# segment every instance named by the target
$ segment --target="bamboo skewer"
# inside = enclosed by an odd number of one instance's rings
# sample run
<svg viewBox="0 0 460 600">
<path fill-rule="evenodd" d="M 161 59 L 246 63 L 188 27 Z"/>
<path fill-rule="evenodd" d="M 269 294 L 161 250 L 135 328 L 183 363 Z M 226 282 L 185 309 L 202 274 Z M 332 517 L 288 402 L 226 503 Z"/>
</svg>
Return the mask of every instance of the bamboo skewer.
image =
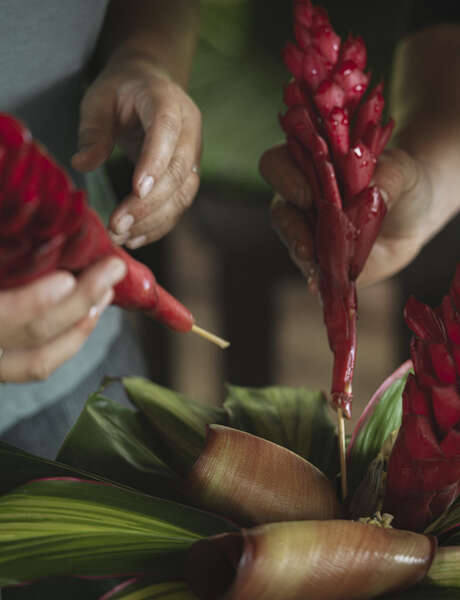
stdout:
<svg viewBox="0 0 460 600">
<path fill-rule="evenodd" d="M 215 344 L 224 350 L 230 346 L 230 342 L 196 325 L 193 325 L 191 331 L 202 337 L 207 340 Z"/>
<path fill-rule="evenodd" d="M 338 408 L 337 410 L 337 414 L 339 445 L 340 464 L 341 478 L 341 482 L 342 500 L 345 501 L 347 494 L 347 476 L 346 453 L 345 426 L 345 422 L 343 413 L 342 409 Z"/>
</svg>

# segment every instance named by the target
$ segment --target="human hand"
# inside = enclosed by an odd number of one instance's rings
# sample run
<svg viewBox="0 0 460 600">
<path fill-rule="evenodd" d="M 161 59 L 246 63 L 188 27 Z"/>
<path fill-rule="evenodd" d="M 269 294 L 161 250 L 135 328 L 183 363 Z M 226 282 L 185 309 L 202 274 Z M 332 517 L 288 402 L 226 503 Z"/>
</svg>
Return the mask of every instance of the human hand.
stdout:
<svg viewBox="0 0 460 600">
<path fill-rule="evenodd" d="M 130 58 L 111 62 L 89 88 L 82 102 L 79 135 L 79 150 L 72 160 L 74 168 L 81 171 L 88 171 L 96 168 L 109 158 L 116 142 L 135 163 L 132 192 L 128 195 L 112 214 L 109 225 L 115 242 L 134 249 L 159 239 L 173 228 L 180 216 L 191 204 L 199 186 L 199 168 L 202 140 L 200 111 L 180 86 L 170 79 L 167 74 L 147 61 Z"/>
<path fill-rule="evenodd" d="M 423 246 L 438 230 L 440 219 L 433 202 L 433 187 L 431 171 L 425 163 L 401 149 L 394 148 L 384 152 L 379 159 L 372 183 L 379 187 L 387 206 L 387 212 L 379 235 L 357 281 L 359 285 L 368 285 L 384 279 L 399 271 L 412 261 Z M 286 146 L 282 145 L 268 150 L 261 158 L 260 169 L 263 176 L 277 192 L 271 208 L 272 226 L 287 247 L 292 259 L 310 283 L 312 290 L 316 289 L 316 273 L 314 232 L 307 214 L 312 205 L 312 198 L 307 179 L 291 159 Z"/>
<path fill-rule="evenodd" d="M 88 268 L 77 278 L 65 271 L 58 271 L 43 277 L 28 285 L 9 290 L 0 290 L 0 382 L 24 382 L 47 379 L 55 370 L 77 352 L 95 327 L 103 311 L 110 303 L 114 295 L 113 286 L 123 279 L 127 268 L 122 260 L 111 257 L 102 260 Z"/>
</svg>

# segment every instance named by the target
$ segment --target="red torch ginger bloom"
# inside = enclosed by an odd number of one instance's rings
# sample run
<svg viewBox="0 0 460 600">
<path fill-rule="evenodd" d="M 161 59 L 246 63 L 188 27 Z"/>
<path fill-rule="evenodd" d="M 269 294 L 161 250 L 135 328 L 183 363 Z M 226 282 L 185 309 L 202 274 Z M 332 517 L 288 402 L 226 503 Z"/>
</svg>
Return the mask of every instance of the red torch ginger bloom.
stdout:
<svg viewBox="0 0 460 600">
<path fill-rule="evenodd" d="M 411 344 L 411 353 L 415 374 L 410 376 L 404 390 L 402 424 L 389 462 L 385 509 L 395 515 L 398 526 L 420 531 L 445 511 L 460 494 L 460 263 L 450 290 L 439 307 L 434 310 L 410 297 L 405 308 L 405 318 L 414 335 Z"/>
<path fill-rule="evenodd" d="M 334 371 L 331 391 L 334 402 L 349 417 L 351 412 L 352 382 L 356 350 L 356 324 L 357 302 L 355 282 L 363 267 L 379 231 L 386 208 L 378 188 L 370 185 L 378 157 L 389 139 L 393 126 L 393 121 L 382 127 L 381 120 L 384 104 L 382 83 L 372 90 L 366 100 L 362 100 L 369 84 L 369 75 L 364 72 L 366 64 L 366 49 L 362 39 L 350 37 L 342 44 L 340 37 L 335 33 L 323 8 L 313 6 L 309 0 L 295 0 L 294 5 L 294 23 L 296 43 L 288 43 L 284 51 L 284 61 L 295 79 L 285 88 L 284 100 L 289 110 L 281 117 L 281 124 L 287 135 L 287 144 L 293 158 L 308 178 L 314 197 L 316 217 L 316 252 L 319 269 L 319 285 L 330 346 L 334 355 Z"/>
<path fill-rule="evenodd" d="M 173 329 L 185 332 L 191 329 L 194 321 L 190 312 L 157 283 L 153 275 L 147 267 L 131 258 L 124 250 L 113 245 L 102 223 L 96 213 L 87 205 L 84 192 L 76 189 L 64 171 L 53 160 L 40 145 L 33 140 L 30 133 L 20 122 L 9 115 L 0 113 L 0 290 L 23 285 L 57 269 L 66 269 L 77 274 L 95 261 L 110 255 L 116 255 L 124 261 L 127 267 L 127 275 L 115 288 L 114 303 L 124 308 L 141 309 Z"/>
</svg>

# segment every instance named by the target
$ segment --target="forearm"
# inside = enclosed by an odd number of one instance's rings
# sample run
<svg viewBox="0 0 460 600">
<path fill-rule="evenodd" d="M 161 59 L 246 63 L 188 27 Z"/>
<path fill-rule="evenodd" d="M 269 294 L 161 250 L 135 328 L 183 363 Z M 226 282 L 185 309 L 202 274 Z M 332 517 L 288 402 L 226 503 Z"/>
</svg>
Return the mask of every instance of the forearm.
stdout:
<svg viewBox="0 0 460 600">
<path fill-rule="evenodd" d="M 401 45 L 396 55 L 391 101 L 391 111 L 397 123 L 396 144 L 427 166 L 430 177 L 433 194 L 433 211 L 427 218 L 432 228 L 438 230 L 460 210 L 460 31 L 460 25 L 439 25 L 419 32 L 408 37 Z"/>
<path fill-rule="evenodd" d="M 98 52 L 98 63 L 112 65 L 122 61 L 128 61 L 135 58 L 149 63 L 164 70 L 178 83 L 183 87 L 187 85 L 199 28 L 199 0 L 130 0 L 111 0 L 101 37 Z"/>
</svg>

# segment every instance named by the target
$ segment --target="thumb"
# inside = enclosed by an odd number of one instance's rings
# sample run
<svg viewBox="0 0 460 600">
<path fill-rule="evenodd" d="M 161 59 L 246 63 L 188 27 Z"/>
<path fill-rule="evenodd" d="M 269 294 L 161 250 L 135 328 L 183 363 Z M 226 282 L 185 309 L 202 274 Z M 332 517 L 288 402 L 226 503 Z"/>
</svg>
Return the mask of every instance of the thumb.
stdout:
<svg viewBox="0 0 460 600">
<path fill-rule="evenodd" d="M 101 94 L 102 90 L 98 88 L 92 89 L 90 88 L 83 99 L 80 110 L 80 121 L 78 139 L 78 151 L 72 158 L 72 166 L 78 171 L 84 172 L 96 169 L 109 158 L 115 144 L 116 132 L 116 113 L 115 106 L 116 100 L 114 96 L 108 98 L 106 94 Z"/>
<path fill-rule="evenodd" d="M 380 188 L 388 210 L 392 209 L 395 203 L 399 200 L 402 195 L 411 191 L 415 188 L 419 181 L 420 177 L 420 169 L 418 163 L 406 152 L 398 148 L 390 148 L 380 155 L 375 173 L 372 182 Z"/>
<path fill-rule="evenodd" d="M 387 207 L 388 213 L 383 222 L 382 231 L 393 236 L 406 235 L 413 229 L 417 227 L 425 212 L 425 204 L 429 199 L 428 191 L 429 187 L 425 172 L 422 164 L 406 152 L 398 148 L 393 148 L 384 152 L 379 158 L 377 167 L 372 182 L 379 187 Z"/>
</svg>

